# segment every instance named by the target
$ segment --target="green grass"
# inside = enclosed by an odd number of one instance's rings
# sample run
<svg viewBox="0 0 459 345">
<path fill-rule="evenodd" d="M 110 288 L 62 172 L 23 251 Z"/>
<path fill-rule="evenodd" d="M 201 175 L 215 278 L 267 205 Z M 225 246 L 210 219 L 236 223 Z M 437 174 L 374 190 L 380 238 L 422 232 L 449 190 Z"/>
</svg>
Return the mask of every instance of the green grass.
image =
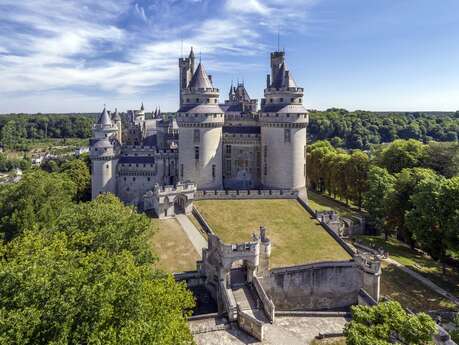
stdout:
<svg viewBox="0 0 459 345">
<path fill-rule="evenodd" d="M 409 275 L 398 268 L 394 265 L 387 264 L 383 264 L 381 280 L 381 294 L 397 301 L 405 307 L 408 308 L 414 312 L 426 312 L 430 310 L 436 310 L 443 309 L 456 310 L 458 309 L 456 305 L 424 285 L 420 282 L 414 279 Z"/>
<path fill-rule="evenodd" d="M 261 224 L 267 228 L 267 234 L 272 242 L 271 267 L 277 267 L 330 260 L 347 260 L 351 258 L 345 251 L 301 206 L 296 200 L 203 200 L 195 202 L 195 205 L 215 232 L 227 243 L 239 243 L 251 240 L 251 233 L 257 233 Z"/>
<path fill-rule="evenodd" d="M 344 217 L 350 218 L 354 220 L 357 220 L 363 216 L 363 212 L 359 211 L 356 207 L 347 206 L 341 202 L 333 200 L 333 199 L 323 195 L 310 191 L 308 191 L 308 205 L 313 209 L 319 211 L 335 210 L 338 214 Z"/>
<path fill-rule="evenodd" d="M 357 238 L 367 245 L 375 244 L 376 248 L 382 247 L 386 249 L 389 253 L 390 258 L 404 265 L 429 279 L 447 291 L 456 296 L 459 296 L 459 274 L 457 270 L 447 266 L 446 276 L 442 274 L 442 265 L 428 256 L 418 251 L 414 251 L 404 244 L 394 238 L 390 238 L 386 243 L 382 236 L 359 236 Z"/>
<path fill-rule="evenodd" d="M 158 229 L 153 235 L 149 242 L 153 251 L 159 258 L 159 262 L 155 266 L 167 272 L 178 272 L 194 270 L 196 269 L 196 261 L 200 259 L 198 254 L 179 224 L 175 219 L 165 219 L 167 220 L 151 219 Z"/>
<path fill-rule="evenodd" d="M 337 338 L 333 338 L 325 339 L 321 340 L 315 339 L 311 342 L 311 345 L 346 345 L 346 340 L 344 337 L 341 337 Z"/>
</svg>

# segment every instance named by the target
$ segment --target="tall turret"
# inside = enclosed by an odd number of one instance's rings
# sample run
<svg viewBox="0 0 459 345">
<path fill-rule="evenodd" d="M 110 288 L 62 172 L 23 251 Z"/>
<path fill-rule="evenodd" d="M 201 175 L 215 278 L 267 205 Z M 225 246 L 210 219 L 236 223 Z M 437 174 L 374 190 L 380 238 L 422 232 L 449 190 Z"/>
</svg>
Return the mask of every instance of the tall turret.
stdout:
<svg viewBox="0 0 459 345">
<path fill-rule="evenodd" d="M 90 141 L 90 157 L 92 164 L 92 199 L 96 198 L 100 193 L 116 193 L 116 169 L 119 153 L 119 144 L 114 137 L 118 131 L 118 127 L 113 123 L 105 107 L 104 108 L 93 128 L 93 137 Z"/>
<path fill-rule="evenodd" d="M 306 129 L 308 122 L 308 112 L 304 107 L 302 101 L 304 90 L 296 84 L 285 62 L 285 52 L 271 52 L 271 75 L 267 75 L 267 84 L 261 104 L 260 120 L 261 124 L 262 158 L 262 179 L 264 187 L 297 190 L 306 196 L 306 161 L 305 157 L 306 149 Z"/>
<path fill-rule="evenodd" d="M 118 112 L 117 108 L 115 108 L 115 111 L 112 117 L 112 120 L 114 124 L 117 128 L 116 136 L 115 136 L 119 143 L 122 144 L 122 123 L 121 118 Z"/>
<path fill-rule="evenodd" d="M 196 183 L 198 189 L 222 189 L 222 128 L 224 121 L 224 113 L 218 104 L 219 90 L 214 87 L 201 62 L 197 68 L 187 86 L 182 91 L 181 106 L 177 113 L 177 123 L 179 127 L 179 178 L 183 181 L 190 180 Z"/>
<path fill-rule="evenodd" d="M 184 105 L 183 104 L 183 92 L 188 86 L 194 73 L 195 59 L 193 48 L 192 46 L 188 58 L 180 58 L 179 61 L 180 83 L 179 87 L 180 93 L 180 106 Z"/>
<path fill-rule="evenodd" d="M 136 113 L 136 117 L 135 120 L 136 122 L 141 123 L 145 121 L 145 111 L 143 101 L 141 104 L 140 110 Z"/>
</svg>

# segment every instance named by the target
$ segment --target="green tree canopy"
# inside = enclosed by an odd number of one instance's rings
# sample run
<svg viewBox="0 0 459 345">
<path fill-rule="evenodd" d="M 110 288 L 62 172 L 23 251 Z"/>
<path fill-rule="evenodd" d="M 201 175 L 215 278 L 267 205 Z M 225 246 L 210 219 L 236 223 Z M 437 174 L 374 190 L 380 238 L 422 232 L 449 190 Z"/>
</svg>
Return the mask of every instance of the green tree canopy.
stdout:
<svg viewBox="0 0 459 345">
<path fill-rule="evenodd" d="M 421 313 L 414 315 L 408 314 L 401 306 L 398 302 L 383 302 L 373 307 L 363 306 L 360 305 L 352 307 L 352 321 L 345 326 L 346 345 L 389 345 L 396 342 L 413 345 L 424 345 L 430 343 L 437 330 L 435 322 L 426 313 Z"/>
<path fill-rule="evenodd" d="M 128 251 L 114 253 L 102 248 L 84 252 L 75 249 L 74 241 L 79 242 L 78 236 L 69 236 L 62 232 L 47 233 L 43 232 L 27 232 L 5 245 L 0 245 L 1 258 L 0 265 L 0 344 L 171 344 L 189 344 L 191 337 L 186 321 L 187 313 L 182 312 L 193 307 L 193 298 L 184 285 L 176 283 L 172 276 L 155 272 L 150 264 L 137 264 L 134 256 Z"/>
<path fill-rule="evenodd" d="M 71 204 L 76 195 L 76 186 L 68 177 L 55 173 L 51 174 L 38 170 L 27 173 L 18 183 L 6 186 L 0 190 L 0 231 L 6 240 L 10 240 L 25 230 L 37 229 L 41 227 L 52 227 L 56 220 L 65 208 Z"/>
</svg>

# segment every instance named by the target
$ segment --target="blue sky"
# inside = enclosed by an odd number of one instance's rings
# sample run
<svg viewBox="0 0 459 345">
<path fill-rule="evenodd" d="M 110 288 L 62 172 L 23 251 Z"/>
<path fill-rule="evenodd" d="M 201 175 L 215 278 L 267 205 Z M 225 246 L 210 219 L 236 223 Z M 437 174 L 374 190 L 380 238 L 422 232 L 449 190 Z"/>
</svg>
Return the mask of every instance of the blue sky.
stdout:
<svg viewBox="0 0 459 345">
<path fill-rule="evenodd" d="M 269 66 L 269 52 L 276 49 L 278 30 L 282 49 L 286 50 L 288 65 L 299 85 L 305 88 L 304 105 L 309 109 L 324 109 L 335 106 L 349 109 L 388 110 L 459 110 L 459 0 L 164 0 L 0 0 L 0 112 L 97 112 L 105 105 L 123 110 L 135 108 L 143 101 L 147 110 L 152 110 L 159 104 L 164 111 L 176 111 L 178 103 L 178 77 L 177 60 L 181 53 L 182 40 L 185 54 L 192 45 L 221 92 L 221 102 L 225 99 L 232 80 L 244 80 L 251 97 L 261 98 Z"/>
</svg>

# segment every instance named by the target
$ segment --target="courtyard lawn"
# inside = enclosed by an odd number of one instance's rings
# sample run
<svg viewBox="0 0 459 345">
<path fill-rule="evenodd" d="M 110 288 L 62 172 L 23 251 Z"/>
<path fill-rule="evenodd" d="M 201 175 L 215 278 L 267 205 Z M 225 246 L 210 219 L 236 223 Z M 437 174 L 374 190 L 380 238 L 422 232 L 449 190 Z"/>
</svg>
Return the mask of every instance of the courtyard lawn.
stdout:
<svg viewBox="0 0 459 345">
<path fill-rule="evenodd" d="M 238 243 L 249 241 L 252 233 L 257 233 L 261 224 L 266 227 L 268 236 L 272 242 L 271 267 L 277 267 L 331 260 L 347 260 L 351 258 L 339 244 L 302 207 L 296 200 L 202 200 L 194 203 L 211 227 L 225 243 Z"/>
<path fill-rule="evenodd" d="M 154 252 L 159 258 L 159 262 L 157 263 L 157 267 L 169 272 L 178 272 L 194 270 L 196 269 L 196 261 L 200 259 L 198 254 L 179 224 L 175 219 L 168 219 L 164 220 L 152 219 L 159 227 L 150 240 L 150 244 Z"/>
<path fill-rule="evenodd" d="M 415 312 L 444 309 L 454 310 L 458 309 L 456 305 L 438 294 L 395 266 L 389 264 L 383 263 L 381 281 L 381 295 L 390 297 L 392 299 L 397 301 L 405 307 Z"/>
<path fill-rule="evenodd" d="M 441 264 L 435 261 L 431 258 L 418 251 L 414 251 L 404 244 L 392 237 L 385 243 L 383 236 L 358 236 L 357 238 L 367 245 L 374 244 L 376 248 L 382 247 L 386 249 L 389 253 L 390 258 L 404 265 L 429 279 L 455 296 L 459 296 L 459 272 L 454 267 L 447 267 L 446 275 L 443 275 Z"/>
</svg>

